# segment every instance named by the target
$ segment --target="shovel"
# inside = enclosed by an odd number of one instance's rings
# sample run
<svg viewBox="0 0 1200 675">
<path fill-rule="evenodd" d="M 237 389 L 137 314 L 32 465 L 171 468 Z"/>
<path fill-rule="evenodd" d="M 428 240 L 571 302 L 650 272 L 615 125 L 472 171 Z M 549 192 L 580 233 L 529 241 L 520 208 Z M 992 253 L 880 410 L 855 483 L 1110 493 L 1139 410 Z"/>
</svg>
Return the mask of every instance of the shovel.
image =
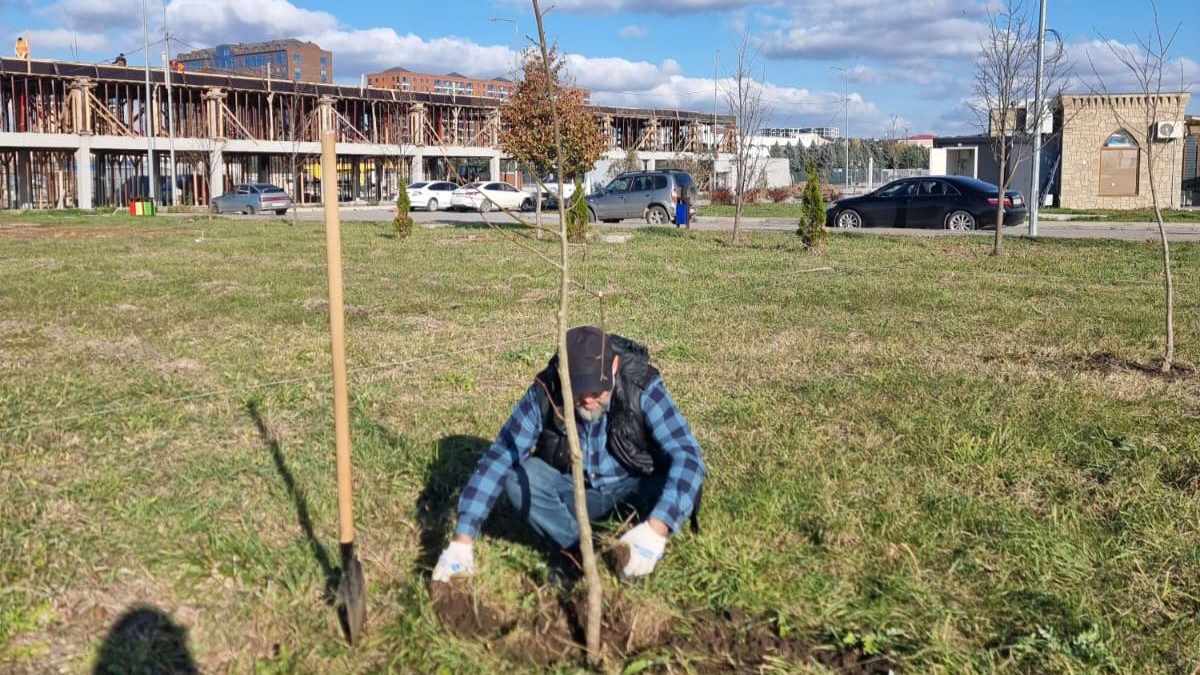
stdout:
<svg viewBox="0 0 1200 675">
<path fill-rule="evenodd" d="M 355 644 L 361 639 L 366 617 L 365 584 L 362 567 L 354 551 L 355 534 L 352 507 L 351 444 L 349 422 L 347 377 L 344 342 L 345 333 L 338 191 L 335 146 L 335 132 L 327 127 L 322 134 L 321 172 L 327 249 L 329 298 L 329 316 L 333 370 L 334 408 L 336 445 L 337 485 L 341 574 L 337 595 L 337 606 L 344 631 L 350 644 Z"/>
</svg>

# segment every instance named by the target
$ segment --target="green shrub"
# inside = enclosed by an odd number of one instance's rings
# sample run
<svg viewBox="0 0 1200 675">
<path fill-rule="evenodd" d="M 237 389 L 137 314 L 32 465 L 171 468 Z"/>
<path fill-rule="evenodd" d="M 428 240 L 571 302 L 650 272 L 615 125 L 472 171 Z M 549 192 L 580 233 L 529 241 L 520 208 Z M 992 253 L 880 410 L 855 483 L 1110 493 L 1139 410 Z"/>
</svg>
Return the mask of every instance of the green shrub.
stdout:
<svg viewBox="0 0 1200 675">
<path fill-rule="evenodd" d="M 807 180 L 801 200 L 801 214 L 797 234 L 807 248 L 815 250 L 823 248 L 826 238 L 826 232 L 824 228 L 826 213 L 826 205 L 821 190 L 820 181 L 815 164 L 810 161 L 807 166 Z"/>
<path fill-rule="evenodd" d="M 585 191 L 580 181 L 576 180 L 574 192 L 571 198 L 570 206 L 567 212 L 567 231 L 568 241 L 575 243 L 581 243 L 586 241 L 589 228 L 589 214 Z"/>
<path fill-rule="evenodd" d="M 413 221 L 410 215 L 411 204 L 405 186 L 401 186 L 397 200 L 397 211 L 393 222 L 393 226 L 397 239 L 403 239 L 411 235 L 413 225 Z"/>
</svg>

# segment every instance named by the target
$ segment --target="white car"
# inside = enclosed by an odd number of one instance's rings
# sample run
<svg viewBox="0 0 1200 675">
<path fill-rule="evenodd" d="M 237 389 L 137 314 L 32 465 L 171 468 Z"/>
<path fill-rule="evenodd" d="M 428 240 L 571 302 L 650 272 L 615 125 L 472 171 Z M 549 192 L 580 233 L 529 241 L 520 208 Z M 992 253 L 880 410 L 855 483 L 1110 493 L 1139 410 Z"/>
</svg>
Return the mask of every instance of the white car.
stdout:
<svg viewBox="0 0 1200 675">
<path fill-rule="evenodd" d="M 461 208 L 480 211 L 488 211 L 496 209 L 507 210 L 517 210 L 527 207 L 532 201 L 530 195 L 505 182 L 479 182 L 469 184 L 453 192 L 451 203 L 452 208 Z"/>
<path fill-rule="evenodd" d="M 543 208 L 547 208 L 548 205 L 553 204 L 558 193 L 558 181 L 556 176 L 552 175 L 547 175 L 542 179 L 541 184 L 545 186 L 543 193 Z M 566 199 L 570 200 L 575 191 L 575 184 L 573 180 L 567 178 L 563 185 L 563 194 Z M 535 181 L 525 186 L 525 191 L 535 199 L 540 186 L 538 182 Z"/>
<path fill-rule="evenodd" d="M 434 211 L 451 208 L 452 194 L 456 188 L 454 183 L 443 181 L 435 181 L 429 182 L 423 181 L 410 184 L 407 188 L 407 192 L 411 207 Z"/>
</svg>

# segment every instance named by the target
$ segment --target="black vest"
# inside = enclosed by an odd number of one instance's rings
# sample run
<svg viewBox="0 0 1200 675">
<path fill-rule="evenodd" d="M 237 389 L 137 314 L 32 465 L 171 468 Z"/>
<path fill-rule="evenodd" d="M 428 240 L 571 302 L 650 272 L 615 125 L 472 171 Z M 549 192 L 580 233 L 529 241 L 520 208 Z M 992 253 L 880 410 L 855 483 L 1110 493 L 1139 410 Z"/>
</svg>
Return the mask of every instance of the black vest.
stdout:
<svg viewBox="0 0 1200 675">
<path fill-rule="evenodd" d="M 607 431 L 607 449 L 630 474 L 648 476 L 654 474 L 657 469 L 667 465 L 661 449 L 646 427 L 640 400 L 645 389 L 660 372 L 650 364 L 648 350 L 642 345 L 617 335 L 609 335 L 608 339 L 614 353 L 621 358 L 608 414 Z M 570 472 L 570 454 L 562 412 L 561 387 L 557 370 L 558 360 L 557 354 L 535 378 L 542 419 L 542 429 L 533 454 L 562 472 Z"/>
</svg>

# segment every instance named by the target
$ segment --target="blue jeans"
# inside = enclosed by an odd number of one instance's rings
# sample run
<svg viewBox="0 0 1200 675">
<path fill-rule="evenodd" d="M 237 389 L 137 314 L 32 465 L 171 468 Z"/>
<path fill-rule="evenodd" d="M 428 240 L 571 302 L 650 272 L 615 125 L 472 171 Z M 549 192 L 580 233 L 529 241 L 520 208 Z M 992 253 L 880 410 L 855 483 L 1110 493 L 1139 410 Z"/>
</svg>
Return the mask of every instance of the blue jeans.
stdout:
<svg viewBox="0 0 1200 675">
<path fill-rule="evenodd" d="M 570 473 L 562 473 L 539 458 L 533 457 L 511 470 L 504 479 L 505 494 L 522 519 L 526 521 L 538 535 L 562 549 L 570 549 L 579 543 L 578 522 L 576 518 L 573 481 Z M 631 476 L 602 490 L 589 487 L 585 493 L 589 520 L 597 520 L 609 514 L 620 504 L 641 501 L 644 506 L 651 506 L 661 493 L 663 486 L 663 478 Z"/>
</svg>

